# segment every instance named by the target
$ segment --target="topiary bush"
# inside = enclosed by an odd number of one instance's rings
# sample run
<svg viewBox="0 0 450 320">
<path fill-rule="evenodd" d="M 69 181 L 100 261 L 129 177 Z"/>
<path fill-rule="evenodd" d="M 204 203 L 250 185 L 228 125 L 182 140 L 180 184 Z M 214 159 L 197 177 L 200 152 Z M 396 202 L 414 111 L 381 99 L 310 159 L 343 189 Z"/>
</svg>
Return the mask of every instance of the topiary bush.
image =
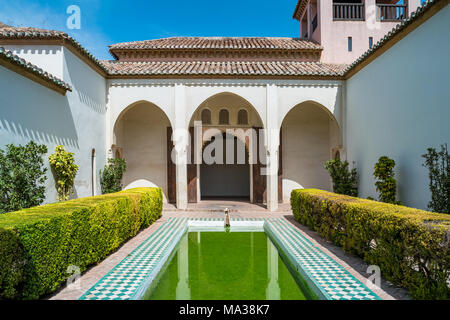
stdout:
<svg viewBox="0 0 450 320">
<path fill-rule="evenodd" d="M 6 150 L 0 150 L 0 213 L 15 211 L 40 205 L 45 200 L 45 186 L 43 185 L 47 179 L 46 174 L 47 169 L 44 166 L 43 154 L 47 153 L 46 145 L 38 145 L 32 141 L 25 146 L 16 146 L 11 144 L 6 146 Z"/>
<path fill-rule="evenodd" d="M 432 198 L 428 206 L 431 211 L 450 214 L 450 156 L 446 144 L 441 146 L 441 151 L 437 152 L 435 148 L 429 148 L 427 154 L 424 154 L 425 162 L 424 166 L 428 168 L 430 181 L 429 185 L 432 197 Z"/>
<path fill-rule="evenodd" d="M 82 272 L 92 265 L 101 261 L 128 239 L 136 235 L 140 229 L 148 227 L 161 216 L 162 208 L 162 193 L 160 188 L 140 188 L 113 194 L 75 200 L 42 206 L 6 214 L 0 216 L 0 299 L 37 299 L 56 290 L 71 276 L 67 272 L 68 266 L 78 266 Z"/>
<path fill-rule="evenodd" d="M 369 264 L 379 266 L 384 277 L 393 283 L 409 289 L 412 296 L 417 299 L 450 299 L 450 289 L 447 282 L 450 276 L 450 249 L 449 245 L 450 229 L 450 216 L 443 214 L 439 214 L 406 207 L 351 197 L 314 189 L 307 190 L 293 190 L 291 197 L 291 204 L 295 219 L 302 224 L 307 226 L 335 244 L 343 247 L 345 251 L 355 254 L 363 258 Z"/>
<path fill-rule="evenodd" d="M 52 169 L 55 175 L 58 195 L 58 201 L 67 201 L 73 192 L 74 182 L 78 169 L 78 167 L 75 163 L 74 154 L 66 151 L 64 146 L 57 146 L 54 154 L 50 155 L 49 160 Z"/>
<path fill-rule="evenodd" d="M 389 203 L 394 204 L 401 204 L 397 199 L 397 182 L 395 178 L 394 168 L 396 164 L 395 161 L 383 155 L 375 165 L 374 177 L 378 180 L 375 183 L 377 191 L 381 194 L 379 198 L 381 202 Z"/>
<path fill-rule="evenodd" d="M 121 191 L 123 187 L 122 182 L 123 175 L 126 170 L 126 163 L 125 159 L 117 158 L 115 159 L 108 159 L 108 164 L 104 168 L 104 172 L 100 171 L 100 176 L 102 192 L 104 194 L 112 193 Z"/>
<path fill-rule="evenodd" d="M 327 161 L 325 167 L 329 172 L 333 182 L 333 191 L 336 193 L 345 195 L 356 196 L 358 195 L 358 177 L 356 168 L 349 170 L 349 164 L 347 160 L 343 162 L 339 159 Z"/>
</svg>

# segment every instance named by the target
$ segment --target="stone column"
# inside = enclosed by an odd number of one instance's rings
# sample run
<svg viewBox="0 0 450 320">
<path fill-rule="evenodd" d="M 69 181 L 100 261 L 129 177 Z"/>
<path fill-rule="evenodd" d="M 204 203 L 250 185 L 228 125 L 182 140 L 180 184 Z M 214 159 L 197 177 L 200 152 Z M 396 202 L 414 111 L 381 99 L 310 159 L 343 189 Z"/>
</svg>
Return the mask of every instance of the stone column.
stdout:
<svg viewBox="0 0 450 320">
<path fill-rule="evenodd" d="M 267 117 L 266 126 L 267 124 L 266 133 L 267 167 L 266 169 L 267 181 L 267 209 L 272 212 L 278 211 L 278 177 L 279 159 L 278 155 L 280 130 L 278 122 L 278 87 L 274 84 L 269 84 L 267 87 L 267 107 L 266 111 Z"/>
<path fill-rule="evenodd" d="M 365 20 L 369 23 L 376 23 L 378 20 L 378 9 L 376 5 L 376 0 L 365 0 Z"/>
<path fill-rule="evenodd" d="M 189 132 L 186 126 L 186 111 L 185 92 L 185 88 L 183 84 L 175 84 L 175 116 L 173 138 L 175 149 L 176 178 L 176 202 L 178 209 L 187 209 L 188 202 L 187 195 L 187 149 L 189 142 Z"/>
</svg>

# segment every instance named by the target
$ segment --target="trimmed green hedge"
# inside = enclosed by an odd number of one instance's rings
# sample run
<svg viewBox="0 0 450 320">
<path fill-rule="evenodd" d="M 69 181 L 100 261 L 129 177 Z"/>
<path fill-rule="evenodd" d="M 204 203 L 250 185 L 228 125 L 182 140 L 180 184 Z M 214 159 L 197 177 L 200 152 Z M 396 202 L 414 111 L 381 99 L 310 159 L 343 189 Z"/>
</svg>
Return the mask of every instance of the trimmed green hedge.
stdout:
<svg viewBox="0 0 450 320">
<path fill-rule="evenodd" d="M 148 227 L 162 215 L 162 193 L 160 189 L 154 188 L 140 188 L 112 194 L 70 201 L 42 206 L 11 213 L 0 215 L 0 299 L 37 299 L 58 289 L 71 276 L 66 272 L 69 266 L 78 266 L 82 272 L 92 265 L 101 261 L 128 239 L 136 235 L 140 229 Z"/>
<path fill-rule="evenodd" d="M 302 224 L 307 226 L 334 243 L 343 247 L 345 251 L 361 256 L 368 264 L 380 266 L 383 277 L 394 283 L 409 289 L 412 296 L 417 299 L 450 299 L 450 289 L 447 282 L 450 276 L 450 252 L 449 248 L 450 226 L 450 215 L 438 214 L 402 206 L 388 204 L 336 194 L 320 190 L 310 189 L 308 190 L 293 190 L 291 197 L 292 210 L 296 220 Z"/>
</svg>

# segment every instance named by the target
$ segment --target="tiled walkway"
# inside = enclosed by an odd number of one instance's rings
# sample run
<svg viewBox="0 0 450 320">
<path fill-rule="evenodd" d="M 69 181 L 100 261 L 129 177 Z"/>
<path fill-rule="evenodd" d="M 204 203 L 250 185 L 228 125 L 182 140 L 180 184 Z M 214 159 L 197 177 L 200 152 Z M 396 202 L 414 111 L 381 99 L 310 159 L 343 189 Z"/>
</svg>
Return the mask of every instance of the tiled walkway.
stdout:
<svg viewBox="0 0 450 320">
<path fill-rule="evenodd" d="M 233 219 L 245 218 L 247 219 L 276 218 L 281 221 L 280 225 L 286 232 L 290 232 L 297 243 L 309 243 L 324 253 L 342 270 L 361 283 L 366 283 L 366 278 L 369 274 L 362 275 L 361 269 L 365 268 L 364 263 L 358 258 L 345 255 L 332 245 L 325 243 L 320 238 L 298 225 L 292 218 L 292 214 L 288 211 L 287 206 L 283 207 L 277 213 L 270 213 L 263 208 L 246 203 L 232 203 L 228 202 L 216 203 L 212 205 L 206 204 L 191 206 L 187 211 L 182 211 L 166 206 L 162 218 L 153 225 L 129 241 L 116 252 L 99 264 L 86 272 L 81 278 L 78 287 L 70 288 L 65 288 L 51 298 L 57 300 L 76 300 L 82 297 L 89 298 L 85 293 L 97 283 L 101 286 L 103 281 L 113 274 L 122 278 L 118 278 L 115 285 L 122 290 L 123 297 L 116 297 L 116 293 L 108 292 L 101 290 L 95 293 L 110 294 L 107 298 L 126 299 L 132 299 L 136 293 L 133 289 L 133 281 L 141 279 L 143 273 L 151 272 L 152 262 L 156 256 L 141 257 L 148 260 L 145 264 L 147 269 L 138 269 L 132 274 L 121 274 L 121 268 L 128 264 L 133 265 L 132 257 L 143 250 L 158 245 L 158 236 L 161 232 L 161 226 L 171 218 L 223 218 L 222 206 L 229 208 Z M 405 292 L 391 286 L 383 280 L 382 286 L 386 291 L 371 286 L 373 292 L 382 299 L 394 299 L 388 292 L 399 298 L 407 298 Z M 341 292 L 332 292 L 334 299 L 342 298 L 347 299 L 353 298 Z M 355 297 L 359 297 L 358 292 L 354 291 Z M 173 219 L 180 222 L 185 219 Z M 159 243 L 163 250 L 164 244 Z M 356 267 L 357 271 L 349 263 Z M 330 284 L 332 289 L 334 284 Z"/>
</svg>

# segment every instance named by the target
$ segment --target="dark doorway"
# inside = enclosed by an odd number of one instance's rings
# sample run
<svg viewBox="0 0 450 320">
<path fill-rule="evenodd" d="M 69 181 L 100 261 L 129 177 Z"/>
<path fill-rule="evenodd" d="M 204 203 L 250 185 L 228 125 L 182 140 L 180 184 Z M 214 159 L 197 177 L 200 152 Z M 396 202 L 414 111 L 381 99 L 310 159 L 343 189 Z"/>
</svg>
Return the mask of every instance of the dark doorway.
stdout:
<svg viewBox="0 0 450 320">
<path fill-rule="evenodd" d="M 222 134 L 222 144 L 217 143 L 217 138 L 221 136 L 213 137 L 212 141 L 208 142 L 203 149 L 204 151 L 209 146 L 216 141 L 216 151 L 210 154 L 216 159 L 222 159 L 221 163 L 206 164 L 204 160 L 200 168 L 200 182 L 201 196 L 202 200 L 207 200 L 216 199 L 214 200 L 227 199 L 250 200 L 250 168 L 248 152 L 244 142 L 232 135 Z M 223 153 L 216 156 L 217 146 L 222 146 Z"/>
</svg>

